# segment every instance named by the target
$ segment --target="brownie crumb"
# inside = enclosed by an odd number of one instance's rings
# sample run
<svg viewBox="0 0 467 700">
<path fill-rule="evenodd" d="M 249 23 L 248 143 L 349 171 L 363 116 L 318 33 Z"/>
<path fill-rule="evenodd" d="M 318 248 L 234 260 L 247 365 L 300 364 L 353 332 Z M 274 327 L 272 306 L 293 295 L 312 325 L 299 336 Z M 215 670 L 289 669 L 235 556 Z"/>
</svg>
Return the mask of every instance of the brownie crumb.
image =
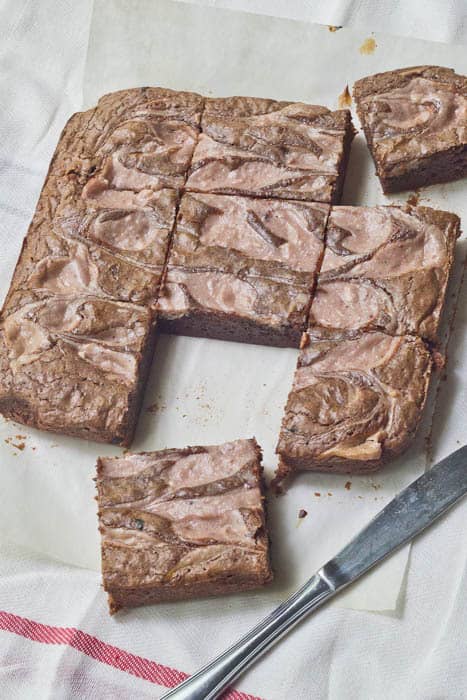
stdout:
<svg viewBox="0 0 467 700">
<path fill-rule="evenodd" d="M 420 198 L 420 192 L 416 191 L 410 195 L 407 199 L 407 204 L 410 206 L 414 206 L 412 207 L 418 206 Z"/>
<path fill-rule="evenodd" d="M 351 488 L 352 483 L 351 481 L 347 481 L 345 484 L 345 489 L 349 491 Z"/>
<path fill-rule="evenodd" d="M 9 437 L 4 439 L 5 443 L 10 446 L 21 451 L 25 450 L 25 443 L 24 441 L 20 442 L 15 442 L 13 437 Z M 22 436 L 16 436 L 16 438 L 17 438 Z"/>
<path fill-rule="evenodd" d="M 306 517 L 308 514 L 308 512 L 304 509 L 300 509 L 299 511 L 298 518 L 302 519 Z"/>
<path fill-rule="evenodd" d="M 319 492 L 314 492 L 314 494 L 316 497 L 320 497 L 321 495 L 321 493 Z"/>
<path fill-rule="evenodd" d="M 432 351 L 432 355 L 433 365 L 435 370 L 438 371 L 444 368 L 446 364 L 446 359 L 444 355 L 440 352 L 438 350 L 434 350 Z"/>
<path fill-rule="evenodd" d="M 156 402 L 146 407 L 146 411 L 149 413 L 154 414 L 161 412 L 166 409 L 166 404 Z"/>
<path fill-rule="evenodd" d="M 373 53 L 374 53 L 375 49 L 377 46 L 376 42 L 374 38 L 371 37 L 366 39 L 360 47 L 359 50 L 361 54 L 365 55 L 369 55 Z"/>
<path fill-rule="evenodd" d="M 334 33 L 343 28 L 341 27 L 343 26 L 328 25 L 328 28 L 329 32 Z"/>
<path fill-rule="evenodd" d="M 352 103 L 352 99 L 349 90 L 348 85 L 346 85 L 342 93 L 339 95 L 338 100 L 338 105 L 340 109 L 343 109 L 347 107 L 350 107 Z"/>
</svg>

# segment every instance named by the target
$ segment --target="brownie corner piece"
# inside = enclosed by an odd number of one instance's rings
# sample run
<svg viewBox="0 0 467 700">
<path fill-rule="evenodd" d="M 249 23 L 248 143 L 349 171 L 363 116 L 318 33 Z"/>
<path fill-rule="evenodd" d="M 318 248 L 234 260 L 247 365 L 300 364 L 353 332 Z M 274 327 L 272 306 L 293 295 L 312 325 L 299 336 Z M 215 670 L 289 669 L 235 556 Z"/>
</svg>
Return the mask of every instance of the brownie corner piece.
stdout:
<svg viewBox="0 0 467 700">
<path fill-rule="evenodd" d="M 215 446 L 202 446 L 99 458 L 97 465 L 98 518 L 101 541 L 103 585 L 108 595 L 111 614 L 123 607 L 237 592 L 265 585 L 272 580 L 262 478 L 261 451 L 255 439 L 235 441 Z"/>
<path fill-rule="evenodd" d="M 195 149 L 186 188 L 191 191 L 337 203 L 340 199 L 351 142 L 355 133 L 348 110 L 331 111 L 323 106 L 241 97 L 207 99 L 201 127 L 202 131 Z"/>
<path fill-rule="evenodd" d="M 419 66 L 390 71 L 362 78 L 355 83 L 353 92 L 357 110 L 376 168 L 384 193 L 396 192 L 463 178 L 467 175 L 467 77 L 456 74 L 452 69 L 435 66 Z"/>
<path fill-rule="evenodd" d="M 387 461 L 404 451 L 416 432 L 426 398 L 431 373 L 432 361 L 430 353 L 423 341 L 414 336 L 390 336 L 378 331 L 335 334 L 331 337 L 310 331 L 304 337 L 292 388 L 288 398 L 276 452 L 280 455 L 280 466 L 275 480 L 276 484 L 295 471 L 307 470 L 328 472 L 363 473 L 377 470 Z"/>
<path fill-rule="evenodd" d="M 111 191 L 115 198 L 120 194 L 121 199 L 126 192 L 140 193 L 140 198 L 147 189 L 179 188 L 183 186 L 200 129 L 201 116 L 205 98 L 195 93 L 179 91 L 158 87 L 143 87 L 118 91 L 104 95 L 99 101 L 83 137 L 85 153 L 91 159 L 87 162 L 93 175 L 89 188 Z"/>
<path fill-rule="evenodd" d="M 96 441 L 129 446 L 133 437 L 153 352 L 156 324 L 152 313 L 140 307 L 131 308 L 128 304 L 78 295 L 71 300 L 51 296 L 41 297 L 22 291 L 14 291 L 0 319 L 0 413 L 6 418 L 40 429 Z"/>
</svg>

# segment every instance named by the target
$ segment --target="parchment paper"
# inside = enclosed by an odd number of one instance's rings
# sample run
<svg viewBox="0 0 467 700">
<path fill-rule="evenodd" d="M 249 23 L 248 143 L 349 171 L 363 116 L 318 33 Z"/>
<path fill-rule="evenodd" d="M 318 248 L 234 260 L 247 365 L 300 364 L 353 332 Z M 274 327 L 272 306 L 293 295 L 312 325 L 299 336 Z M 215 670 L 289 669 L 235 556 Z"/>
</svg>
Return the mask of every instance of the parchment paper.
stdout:
<svg viewBox="0 0 467 700">
<path fill-rule="evenodd" d="M 217 96 L 240 94 L 306 101 L 335 108 L 345 87 L 364 75 L 401 66 L 431 63 L 449 66 L 467 73 L 466 48 L 364 33 L 346 29 L 331 33 L 327 27 L 159 0 L 156 4 L 150 0 L 96 0 L 94 9 L 84 87 L 84 108 L 92 105 L 104 92 L 139 85 L 159 85 Z M 267 474 L 271 476 L 276 464 L 274 450 L 285 400 L 291 385 L 297 351 L 181 337 L 160 336 L 136 438 L 132 451 L 218 442 L 255 435 L 263 448 Z M 2 421 L 0 425 L 0 488 L 5 500 L 0 515 L 1 536 L 77 566 L 99 570 L 99 546 L 96 524 L 93 477 L 96 456 L 119 453 L 120 449 L 39 432 Z M 271 588 L 257 593 L 253 599 L 266 606 L 286 597 L 355 534 L 393 495 L 423 471 L 427 462 L 425 440 L 430 430 L 433 390 L 422 430 L 408 454 L 372 477 L 307 474 L 300 475 L 283 498 L 268 498 L 276 582 Z M 408 558 L 406 547 L 335 601 L 336 605 L 378 611 L 395 611 Z M 362 135 L 354 143 L 343 203 L 372 204 L 406 201 L 406 196 L 383 197 Z M 422 190 L 420 203 L 445 208 L 466 217 L 465 181 Z M 435 412 L 438 457 L 465 437 L 465 415 L 453 416 L 447 412 Z M 460 244 L 447 317 L 451 317 L 462 265 L 463 252 Z M 465 373 L 460 372 L 455 391 L 466 392 Z M 7 290 L 9 271 L 0 280 L 3 294 Z M 464 366 L 467 358 L 456 356 L 456 366 Z M 308 517 L 298 520 L 299 509 L 306 509 Z"/>
</svg>

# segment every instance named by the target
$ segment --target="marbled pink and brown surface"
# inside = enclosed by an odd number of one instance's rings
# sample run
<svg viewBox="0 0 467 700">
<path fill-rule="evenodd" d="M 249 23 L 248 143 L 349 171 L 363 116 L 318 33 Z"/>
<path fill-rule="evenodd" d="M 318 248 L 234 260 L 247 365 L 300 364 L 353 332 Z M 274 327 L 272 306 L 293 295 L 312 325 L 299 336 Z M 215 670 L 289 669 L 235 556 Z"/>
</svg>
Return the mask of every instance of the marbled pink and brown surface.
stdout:
<svg viewBox="0 0 467 700">
<path fill-rule="evenodd" d="M 202 131 L 195 149 L 186 190 L 213 193 L 260 196 L 332 203 L 340 195 L 343 163 L 346 150 L 353 136 L 350 112 L 343 110 L 332 112 L 321 106 L 238 97 L 207 100 L 202 120 Z"/>
<path fill-rule="evenodd" d="M 261 454 L 255 439 L 230 442 L 217 446 L 170 449 L 152 453 L 128 454 L 119 458 L 99 458 L 97 481 L 104 587 L 110 594 L 111 605 L 125 605 L 125 590 L 128 590 L 130 604 L 134 604 L 140 591 L 140 602 L 196 596 L 200 593 L 219 592 L 224 584 L 227 592 L 262 585 L 271 579 L 261 480 Z"/>
<path fill-rule="evenodd" d="M 166 320 L 174 320 L 198 312 L 231 315 L 239 320 L 245 319 L 269 329 L 282 331 L 291 325 L 301 330 L 305 329 L 312 288 L 321 262 L 324 249 L 324 233 L 329 207 L 323 204 L 195 193 L 186 193 L 182 197 L 168 263 L 166 278 L 159 299 L 158 309 Z"/>
<path fill-rule="evenodd" d="M 197 95 L 154 88 L 143 88 L 105 95 L 94 109 L 73 116 L 65 127 L 56 151 L 2 311 L 0 330 L 0 408 L 5 415 L 40 428 L 108 441 L 129 442 L 134 428 L 144 377 L 148 370 L 155 327 L 154 308 L 168 249 L 179 196 L 177 188 L 184 183 L 198 133 L 204 99 Z"/>
<path fill-rule="evenodd" d="M 387 206 L 371 207 L 342 207 L 332 207 L 326 230 L 326 246 L 317 286 L 310 312 L 310 327 L 331 332 L 335 330 L 359 330 L 378 329 L 394 335 L 416 334 L 435 342 L 441 312 L 445 301 L 446 287 L 453 258 L 456 239 L 459 234 L 459 220 L 456 215 L 423 207 L 405 208 Z"/>
<path fill-rule="evenodd" d="M 305 335 L 292 388 L 286 406 L 277 449 L 282 461 L 279 471 L 279 480 L 295 469 L 352 472 L 372 471 L 380 466 L 383 461 L 400 453 L 408 444 L 416 431 L 425 401 L 431 372 L 431 354 L 421 339 L 411 336 L 394 337 L 378 331 L 370 332 L 336 333 L 330 338 L 315 331 L 311 331 Z"/>
<path fill-rule="evenodd" d="M 354 87 L 354 94 L 358 113 L 365 131 L 380 176 L 384 178 L 397 177 L 423 166 L 427 158 L 444 152 L 461 151 L 467 149 L 467 78 L 457 74 L 451 69 L 434 66 L 420 66 L 377 74 L 357 81 Z"/>
</svg>

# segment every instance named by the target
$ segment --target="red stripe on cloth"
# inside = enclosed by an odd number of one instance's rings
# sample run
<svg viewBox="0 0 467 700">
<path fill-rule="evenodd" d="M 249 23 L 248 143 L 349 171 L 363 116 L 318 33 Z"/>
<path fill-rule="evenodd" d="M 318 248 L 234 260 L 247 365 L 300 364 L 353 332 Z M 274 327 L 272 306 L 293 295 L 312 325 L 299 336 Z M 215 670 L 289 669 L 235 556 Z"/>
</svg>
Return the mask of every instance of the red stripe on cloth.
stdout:
<svg viewBox="0 0 467 700">
<path fill-rule="evenodd" d="M 102 641 L 95 637 L 76 628 L 50 626 L 4 611 L 0 611 L 0 629 L 11 632 L 34 641 L 46 644 L 69 646 L 100 662 L 153 683 L 170 688 L 175 687 L 188 677 L 188 674 L 131 653 Z M 263 700 L 260 698 L 232 689 L 223 694 L 223 700 Z"/>
</svg>

